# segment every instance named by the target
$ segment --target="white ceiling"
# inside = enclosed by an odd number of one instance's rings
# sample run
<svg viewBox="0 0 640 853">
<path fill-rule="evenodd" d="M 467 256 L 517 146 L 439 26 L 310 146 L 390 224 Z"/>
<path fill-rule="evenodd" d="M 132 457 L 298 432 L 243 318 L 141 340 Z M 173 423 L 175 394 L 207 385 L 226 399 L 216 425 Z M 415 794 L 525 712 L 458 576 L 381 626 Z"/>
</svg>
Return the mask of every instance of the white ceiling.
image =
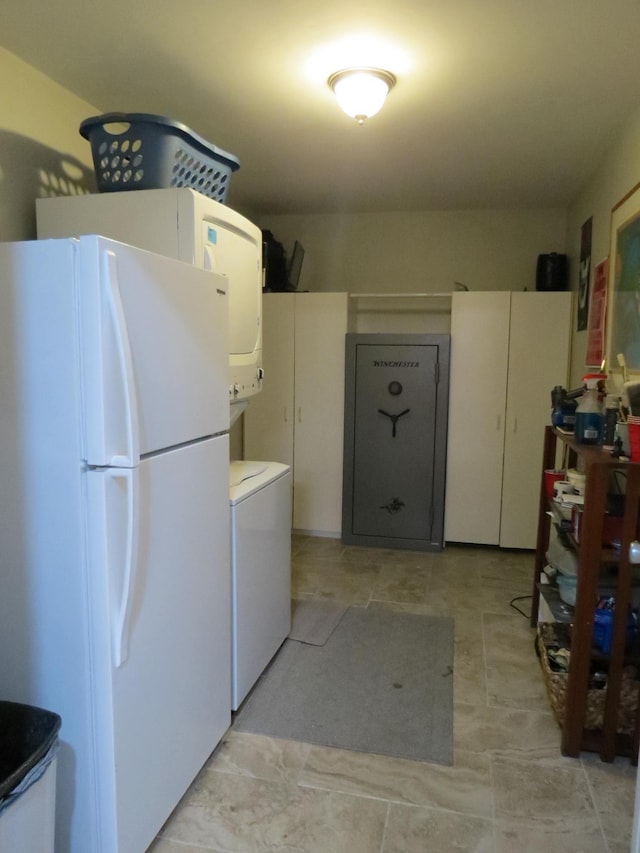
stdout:
<svg viewBox="0 0 640 853">
<path fill-rule="evenodd" d="M 98 111 L 152 112 L 182 121 L 207 140 L 239 157 L 242 168 L 232 177 L 229 203 L 259 213 L 566 206 L 598 163 L 627 115 L 640 105 L 640 3 L 636 0 L 390 0 L 182 0 L 172 3 L 159 0 L 2 0 L 1 45 L 94 105 Z M 325 81 L 331 72 L 360 63 L 383 66 L 399 78 L 382 112 L 360 127 L 340 111 Z M 358 35 L 359 50 L 344 54 L 345 39 Z M 378 45 L 374 52 L 365 51 L 365 37 Z"/>
</svg>

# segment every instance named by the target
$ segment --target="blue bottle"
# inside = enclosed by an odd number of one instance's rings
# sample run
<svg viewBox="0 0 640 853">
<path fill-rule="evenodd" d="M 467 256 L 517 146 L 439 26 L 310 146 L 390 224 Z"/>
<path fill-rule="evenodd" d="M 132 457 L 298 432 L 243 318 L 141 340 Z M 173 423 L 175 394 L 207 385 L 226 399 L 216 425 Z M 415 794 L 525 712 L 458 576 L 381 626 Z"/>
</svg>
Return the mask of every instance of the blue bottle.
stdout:
<svg viewBox="0 0 640 853">
<path fill-rule="evenodd" d="M 604 435 L 604 423 L 605 417 L 599 393 L 599 384 L 604 382 L 606 375 L 602 374 L 588 374 L 583 377 L 586 389 L 578 404 L 575 415 L 575 428 L 574 435 L 576 443 L 588 445 L 598 445 L 603 443 Z"/>
<path fill-rule="evenodd" d="M 574 431 L 575 419 L 576 403 L 574 399 L 568 399 L 566 390 L 561 386 L 555 386 L 551 393 L 552 405 L 552 413 L 551 420 L 553 426 L 568 431 Z"/>
</svg>

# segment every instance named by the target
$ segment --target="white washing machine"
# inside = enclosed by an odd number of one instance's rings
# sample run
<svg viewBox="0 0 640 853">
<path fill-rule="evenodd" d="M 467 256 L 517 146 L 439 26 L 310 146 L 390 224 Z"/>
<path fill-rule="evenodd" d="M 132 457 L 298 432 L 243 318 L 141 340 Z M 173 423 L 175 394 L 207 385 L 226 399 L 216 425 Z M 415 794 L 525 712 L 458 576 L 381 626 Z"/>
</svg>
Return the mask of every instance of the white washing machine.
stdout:
<svg viewBox="0 0 640 853">
<path fill-rule="evenodd" d="M 291 622 L 291 477 L 289 465 L 272 462 L 233 461 L 230 465 L 231 561 L 232 573 L 232 710 L 237 709 L 290 632 Z"/>
</svg>

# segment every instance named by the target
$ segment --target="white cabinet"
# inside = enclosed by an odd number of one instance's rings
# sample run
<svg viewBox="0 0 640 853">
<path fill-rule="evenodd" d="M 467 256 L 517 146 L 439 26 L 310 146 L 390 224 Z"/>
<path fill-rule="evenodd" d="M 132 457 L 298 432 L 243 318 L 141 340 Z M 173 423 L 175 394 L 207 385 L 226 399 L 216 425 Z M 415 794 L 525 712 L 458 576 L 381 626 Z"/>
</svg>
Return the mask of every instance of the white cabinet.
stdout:
<svg viewBox="0 0 640 853">
<path fill-rule="evenodd" d="M 333 536 L 341 535 L 345 336 L 348 330 L 348 295 L 344 293 L 276 293 L 263 296 L 263 359 L 265 375 L 262 392 L 253 399 L 244 414 L 244 458 L 282 462 L 291 465 L 293 473 L 293 529 Z"/>
<path fill-rule="evenodd" d="M 535 549 L 543 427 L 550 422 L 552 387 L 567 383 L 571 332 L 571 294 L 563 292 L 456 292 L 452 296 L 450 393 L 445 511 L 445 540 L 452 542 L 468 542 L 513 548 Z"/>
<path fill-rule="evenodd" d="M 506 292 L 455 292 L 452 297 L 449 405 L 445 507 L 445 541 L 499 544 L 507 371 L 508 359 L 510 294 Z"/>
</svg>

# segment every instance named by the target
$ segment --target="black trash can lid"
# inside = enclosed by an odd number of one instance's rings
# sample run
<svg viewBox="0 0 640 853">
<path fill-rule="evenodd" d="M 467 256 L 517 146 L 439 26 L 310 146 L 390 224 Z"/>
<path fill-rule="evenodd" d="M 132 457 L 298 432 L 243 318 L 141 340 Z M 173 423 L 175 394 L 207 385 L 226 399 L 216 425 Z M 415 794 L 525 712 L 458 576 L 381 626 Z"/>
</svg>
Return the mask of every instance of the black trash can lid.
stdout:
<svg viewBox="0 0 640 853">
<path fill-rule="evenodd" d="M 56 739 L 61 723 L 61 717 L 53 712 L 29 705 L 0 700 L 0 800 L 10 793 L 26 775 L 46 754 Z"/>
</svg>

